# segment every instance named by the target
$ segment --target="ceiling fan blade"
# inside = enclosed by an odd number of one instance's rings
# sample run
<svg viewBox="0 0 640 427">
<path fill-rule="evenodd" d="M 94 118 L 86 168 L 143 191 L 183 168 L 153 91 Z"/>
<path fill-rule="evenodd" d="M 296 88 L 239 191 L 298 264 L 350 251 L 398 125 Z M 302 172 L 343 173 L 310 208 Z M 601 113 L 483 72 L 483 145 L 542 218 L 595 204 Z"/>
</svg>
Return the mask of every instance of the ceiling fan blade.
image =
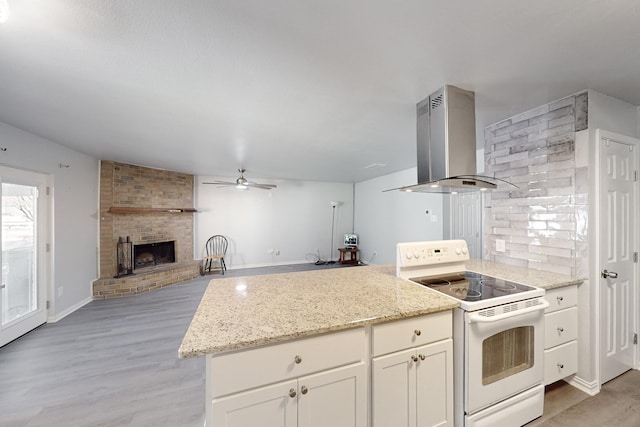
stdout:
<svg viewBox="0 0 640 427">
<path fill-rule="evenodd" d="M 221 181 L 214 181 L 212 182 L 202 182 L 202 184 L 207 184 L 220 185 L 233 186 L 237 185 L 236 183 Z"/>
<path fill-rule="evenodd" d="M 267 184 L 262 184 L 251 182 L 246 183 L 247 186 L 252 188 L 256 188 L 268 190 L 275 188 L 277 188 L 277 185 Z"/>
</svg>

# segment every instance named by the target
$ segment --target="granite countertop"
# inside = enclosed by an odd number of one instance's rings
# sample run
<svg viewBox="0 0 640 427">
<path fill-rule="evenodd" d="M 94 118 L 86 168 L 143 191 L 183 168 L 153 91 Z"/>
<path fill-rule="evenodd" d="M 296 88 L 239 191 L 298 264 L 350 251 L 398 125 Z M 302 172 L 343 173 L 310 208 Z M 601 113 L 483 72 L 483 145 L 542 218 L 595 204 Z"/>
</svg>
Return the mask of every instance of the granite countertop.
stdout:
<svg viewBox="0 0 640 427">
<path fill-rule="evenodd" d="M 549 290 L 567 286 L 581 284 L 583 279 L 565 275 L 522 267 L 513 266 L 477 259 L 472 259 L 465 262 L 467 270 L 478 273 L 489 275 L 498 278 Z"/>
<path fill-rule="evenodd" d="M 412 283 L 395 277 L 395 265 L 351 267 L 290 273 L 216 279 L 211 281 L 206 290 L 178 351 L 179 357 L 183 358 L 250 348 L 376 323 L 422 315 L 452 309 L 459 306 L 458 302 L 445 296 Z"/>
</svg>

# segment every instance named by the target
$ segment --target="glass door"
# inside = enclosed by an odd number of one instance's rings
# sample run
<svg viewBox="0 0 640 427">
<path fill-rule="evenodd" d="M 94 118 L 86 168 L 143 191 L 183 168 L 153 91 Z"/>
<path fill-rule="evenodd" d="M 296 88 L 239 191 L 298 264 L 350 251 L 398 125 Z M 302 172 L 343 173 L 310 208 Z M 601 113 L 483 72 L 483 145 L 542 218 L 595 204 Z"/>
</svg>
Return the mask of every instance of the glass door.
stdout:
<svg viewBox="0 0 640 427">
<path fill-rule="evenodd" d="M 44 228 L 41 224 L 45 207 L 40 201 L 40 196 L 45 188 L 46 177 L 40 174 L 0 167 L 0 246 L 1 271 L 0 294 L 0 346 L 4 345 L 40 325 L 46 322 L 47 311 L 41 254 L 44 240 Z"/>
</svg>

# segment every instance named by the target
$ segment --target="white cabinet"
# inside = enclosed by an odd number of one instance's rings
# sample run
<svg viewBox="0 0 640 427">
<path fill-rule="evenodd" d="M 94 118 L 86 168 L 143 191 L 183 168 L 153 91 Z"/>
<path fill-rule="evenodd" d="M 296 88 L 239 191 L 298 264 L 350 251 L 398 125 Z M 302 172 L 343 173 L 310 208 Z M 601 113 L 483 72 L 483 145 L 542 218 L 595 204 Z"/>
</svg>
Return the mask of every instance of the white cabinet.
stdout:
<svg viewBox="0 0 640 427">
<path fill-rule="evenodd" d="M 258 426 L 283 427 L 366 426 L 366 394 L 364 382 L 366 374 L 366 367 L 363 361 L 358 364 L 348 366 L 242 392 L 219 398 L 214 398 L 211 404 L 213 426 L 236 427 Z"/>
<path fill-rule="evenodd" d="M 545 299 L 551 304 L 545 311 L 545 365 L 544 384 L 547 385 L 577 372 L 578 357 L 577 352 L 577 328 L 578 324 L 577 301 L 577 284 L 566 287 L 554 289 L 546 292 Z"/>
<path fill-rule="evenodd" d="M 453 371 L 452 322 L 451 311 L 439 313 L 373 326 L 372 331 L 373 346 L 372 373 L 372 427 L 409 426 L 413 427 L 442 426 L 453 426 Z"/>
<path fill-rule="evenodd" d="M 367 394 L 366 390 L 367 366 L 365 359 L 365 335 L 363 327 L 351 330 L 229 354 L 207 356 L 207 409 L 207 427 L 287 426 L 316 427 L 326 426 L 365 427 L 367 423 Z"/>
</svg>

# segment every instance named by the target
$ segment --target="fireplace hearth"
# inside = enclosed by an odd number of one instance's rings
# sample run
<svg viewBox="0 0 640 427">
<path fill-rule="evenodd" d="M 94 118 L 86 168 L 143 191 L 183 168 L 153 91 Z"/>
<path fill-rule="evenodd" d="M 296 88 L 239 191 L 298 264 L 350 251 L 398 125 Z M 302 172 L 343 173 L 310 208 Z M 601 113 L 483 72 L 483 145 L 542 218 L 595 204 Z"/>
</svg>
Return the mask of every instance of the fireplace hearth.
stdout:
<svg viewBox="0 0 640 427">
<path fill-rule="evenodd" d="M 159 242 L 134 245 L 134 269 L 138 270 L 163 264 L 175 263 L 175 241 L 166 241 L 164 242 Z"/>
</svg>

